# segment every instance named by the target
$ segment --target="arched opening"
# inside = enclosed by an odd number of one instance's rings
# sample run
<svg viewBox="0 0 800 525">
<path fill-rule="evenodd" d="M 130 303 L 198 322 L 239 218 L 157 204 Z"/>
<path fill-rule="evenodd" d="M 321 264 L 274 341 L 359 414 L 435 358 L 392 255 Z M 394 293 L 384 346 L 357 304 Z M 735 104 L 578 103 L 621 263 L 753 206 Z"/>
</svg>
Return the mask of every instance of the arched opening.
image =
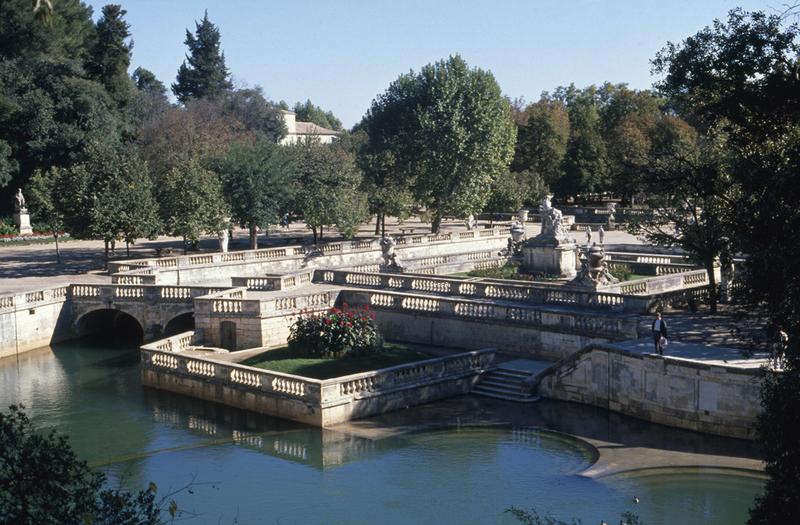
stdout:
<svg viewBox="0 0 800 525">
<path fill-rule="evenodd" d="M 122 311 L 113 309 L 94 310 L 86 314 L 79 319 L 77 325 L 77 332 L 80 337 L 90 339 L 94 342 L 115 346 L 140 346 L 144 339 L 144 330 L 136 318 Z"/>
<path fill-rule="evenodd" d="M 181 314 L 171 319 L 166 325 L 163 330 L 163 336 L 167 337 L 179 334 L 188 331 L 194 330 L 195 327 L 194 312 L 186 312 L 188 313 Z"/>
</svg>

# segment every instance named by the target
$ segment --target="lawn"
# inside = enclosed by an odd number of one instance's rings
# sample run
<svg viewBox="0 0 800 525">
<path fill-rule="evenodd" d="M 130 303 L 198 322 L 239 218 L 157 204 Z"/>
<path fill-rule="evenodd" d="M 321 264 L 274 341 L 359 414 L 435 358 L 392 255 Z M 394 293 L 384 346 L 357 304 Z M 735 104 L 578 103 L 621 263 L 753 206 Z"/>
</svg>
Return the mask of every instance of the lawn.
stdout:
<svg viewBox="0 0 800 525">
<path fill-rule="evenodd" d="M 417 345 L 394 343 L 386 343 L 384 351 L 380 353 L 351 357 L 344 357 L 337 359 L 329 359 L 302 357 L 291 351 L 286 347 L 270 350 L 245 360 L 241 364 L 269 370 L 318 379 L 326 379 L 379 369 L 436 357 L 424 351 L 426 347 Z"/>
</svg>

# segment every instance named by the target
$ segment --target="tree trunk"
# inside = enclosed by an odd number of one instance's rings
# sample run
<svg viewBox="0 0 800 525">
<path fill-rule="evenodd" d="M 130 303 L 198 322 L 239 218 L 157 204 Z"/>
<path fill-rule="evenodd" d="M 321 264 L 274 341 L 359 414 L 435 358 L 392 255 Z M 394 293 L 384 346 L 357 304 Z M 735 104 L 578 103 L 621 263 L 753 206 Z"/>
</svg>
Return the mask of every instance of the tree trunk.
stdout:
<svg viewBox="0 0 800 525">
<path fill-rule="evenodd" d="M 59 235 L 57 231 L 54 231 L 53 233 L 55 241 L 55 245 L 56 255 L 57 264 L 60 265 L 61 263 L 59 244 Z"/>
<path fill-rule="evenodd" d="M 438 234 L 442 220 L 442 217 L 441 212 L 437 210 L 434 216 L 431 228 L 431 232 L 435 234 Z"/>
<path fill-rule="evenodd" d="M 319 229 L 319 238 L 318 236 L 319 242 L 321 242 L 323 241 L 324 229 L 324 225 L 322 224 L 320 224 Z"/>
<path fill-rule="evenodd" d="M 311 229 L 312 229 L 313 241 L 314 245 L 316 245 L 318 240 L 318 237 L 317 230 L 316 226 L 312 226 Z"/>
<path fill-rule="evenodd" d="M 188 247 L 187 238 L 185 234 L 183 237 L 183 249 L 184 255 L 187 255 L 188 251 Z"/>
<path fill-rule="evenodd" d="M 376 219 L 375 234 L 376 236 L 380 234 L 381 232 L 381 214 L 380 212 L 376 214 Z"/>
<path fill-rule="evenodd" d="M 385 212 L 380 215 L 381 225 L 381 237 L 385 237 L 386 235 L 386 226 L 385 224 L 386 216 Z"/>
<path fill-rule="evenodd" d="M 126 241 L 126 256 L 129 257 L 130 257 L 129 244 L 129 242 L 127 238 L 126 237 L 125 243 Z"/>
<path fill-rule="evenodd" d="M 104 239 L 104 256 L 105 268 L 108 268 L 109 254 L 109 243 L 108 239 Z"/>
<path fill-rule="evenodd" d="M 258 246 L 257 231 L 257 230 L 255 225 L 250 225 L 249 229 L 250 249 L 256 250 Z"/>
<path fill-rule="evenodd" d="M 717 312 L 717 284 L 715 279 L 714 270 L 714 257 L 705 260 L 705 265 L 708 276 L 709 284 L 709 306 L 711 312 Z"/>
</svg>

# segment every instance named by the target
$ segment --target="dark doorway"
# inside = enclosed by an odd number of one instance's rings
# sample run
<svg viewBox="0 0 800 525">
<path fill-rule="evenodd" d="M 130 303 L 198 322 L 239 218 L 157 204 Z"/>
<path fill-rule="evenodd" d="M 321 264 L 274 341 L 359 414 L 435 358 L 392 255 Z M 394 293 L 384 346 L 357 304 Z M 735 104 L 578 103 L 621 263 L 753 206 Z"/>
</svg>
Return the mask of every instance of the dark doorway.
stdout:
<svg viewBox="0 0 800 525">
<path fill-rule="evenodd" d="M 236 324 L 231 321 L 222 321 L 220 324 L 220 343 L 222 348 L 233 351 L 237 349 Z"/>
</svg>

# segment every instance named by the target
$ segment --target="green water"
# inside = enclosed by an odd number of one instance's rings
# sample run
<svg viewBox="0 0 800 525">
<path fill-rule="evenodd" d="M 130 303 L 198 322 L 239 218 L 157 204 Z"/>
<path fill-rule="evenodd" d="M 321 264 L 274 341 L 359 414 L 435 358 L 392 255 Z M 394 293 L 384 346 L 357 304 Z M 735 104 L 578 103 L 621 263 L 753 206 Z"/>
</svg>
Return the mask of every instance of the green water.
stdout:
<svg viewBox="0 0 800 525">
<path fill-rule="evenodd" d="M 556 433 L 530 428 L 490 427 L 432 431 L 378 439 L 328 430 L 323 431 L 140 387 L 137 352 L 70 344 L 0 361 L 0 405 L 23 402 L 38 427 L 52 426 L 70 435 L 73 446 L 82 457 L 128 487 L 139 488 L 154 480 L 162 492 L 194 482 L 191 495 L 187 490 L 177 496 L 179 506 L 193 516 L 187 523 L 374 524 L 517 524 L 504 510 L 509 507 L 534 508 L 562 519 L 579 518 L 586 524 L 618 523 L 621 512 L 633 509 L 647 524 L 743 524 L 749 507 L 762 482 L 749 476 L 681 470 L 669 472 L 644 471 L 612 479 L 593 480 L 578 475 L 593 462 L 594 451 L 583 442 Z M 641 499 L 637 506 L 632 501 L 634 494 Z"/>
</svg>

